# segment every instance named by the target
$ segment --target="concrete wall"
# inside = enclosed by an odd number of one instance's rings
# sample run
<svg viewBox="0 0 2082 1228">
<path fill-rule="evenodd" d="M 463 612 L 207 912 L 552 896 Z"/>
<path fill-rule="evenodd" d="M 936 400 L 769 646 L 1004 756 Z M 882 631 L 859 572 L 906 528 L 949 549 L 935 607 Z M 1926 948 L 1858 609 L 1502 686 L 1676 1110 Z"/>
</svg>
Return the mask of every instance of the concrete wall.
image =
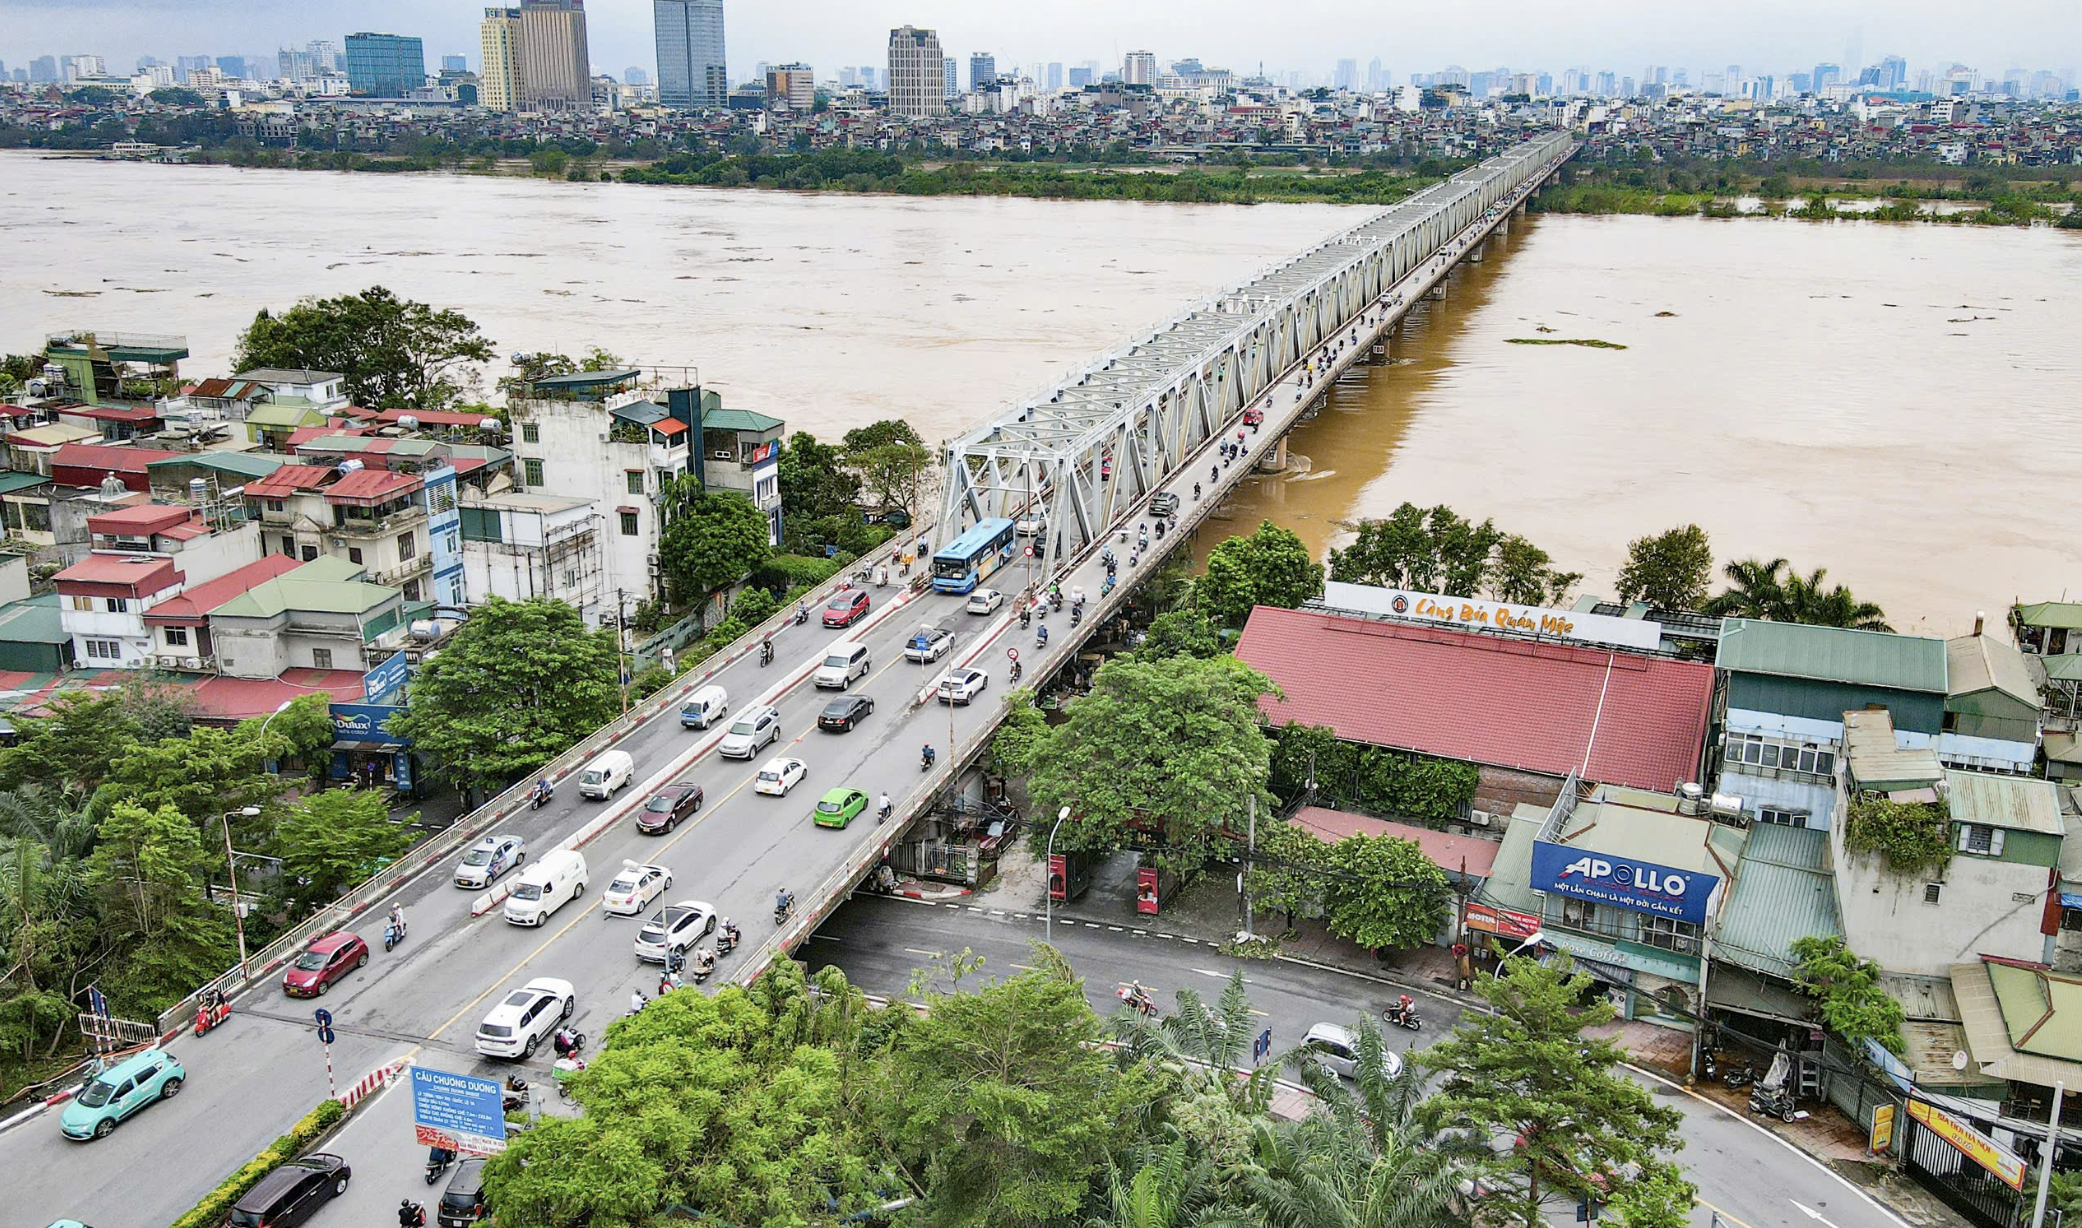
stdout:
<svg viewBox="0 0 2082 1228">
<path fill-rule="evenodd" d="M 1834 839 L 1839 900 L 1847 940 L 1854 951 L 1893 972 L 1943 977 L 1952 964 L 1972 961 L 1982 954 L 2037 961 L 2044 958 L 2046 943 L 2039 931 L 2048 876 L 2046 868 L 1956 853 L 1941 878 L 1919 876 L 1911 879 L 1882 869 L 1878 857 L 1844 856 L 1840 835 Z M 1939 903 L 1925 903 L 1926 884 L 1941 883 Z"/>
<path fill-rule="evenodd" d="M 1480 767 L 1473 807 L 1499 817 L 1499 821 L 1492 825 L 1492 831 L 1502 832 L 1505 821 L 1519 803 L 1545 808 L 1551 807 L 1559 795 L 1562 782 L 1559 778 L 1548 775 L 1486 765 Z"/>
<path fill-rule="evenodd" d="M 1746 765 L 1736 765 L 1723 771 L 1715 786 L 1715 791 L 1741 797 L 1745 801 L 1744 812 L 1754 821 L 1760 807 L 1767 806 L 1790 810 L 1806 810 L 1811 814 L 1806 826 L 1816 830 L 1828 830 L 1832 825 L 1839 794 L 1833 784 L 1818 784 L 1795 778 L 1776 778 L 1763 774 L 1751 774 Z"/>
<path fill-rule="evenodd" d="M 539 437 L 531 443 L 517 424 L 515 474 L 525 490 L 590 500 L 600 517 L 606 571 L 603 587 L 610 610 L 620 588 L 630 607 L 658 593 L 661 582 L 653 564 L 662 528 L 653 497 L 662 482 L 689 469 L 686 445 L 654 452 L 650 443 L 624 443 L 607 438 L 615 424 L 608 410 L 600 403 L 529 400 L 513 402 L 515 424 L 534 423 Z M 636 533 L 624 534 L 618 508 L 636 508 Z M 645 473 L 645 493 L 630 493 L 626 476 L 631 470 Z M 542 462 L 542 481 L 539 486 L 526 481 L 529 459 Z"/>
</svg>

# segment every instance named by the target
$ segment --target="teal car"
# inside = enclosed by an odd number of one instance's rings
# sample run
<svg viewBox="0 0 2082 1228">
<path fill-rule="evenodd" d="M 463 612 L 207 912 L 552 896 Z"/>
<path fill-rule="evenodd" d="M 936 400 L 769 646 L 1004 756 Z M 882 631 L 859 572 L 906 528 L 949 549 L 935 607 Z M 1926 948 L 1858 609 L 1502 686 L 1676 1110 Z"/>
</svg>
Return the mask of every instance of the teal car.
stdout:
<svg viewBox="0 0 2082 1228">
<path fill-rule="evenodd" d="M 74 1140 L 99 1139 L 112 1132 L 116 1125 L 151 1103 L 177 1095 L 185 1080 L 185 1070 L 173 1056 L 155 1047 L 137 1054 L 100 1073 L 65 1104 L 60 1121 L 61 1133 Z"/>
</svg>

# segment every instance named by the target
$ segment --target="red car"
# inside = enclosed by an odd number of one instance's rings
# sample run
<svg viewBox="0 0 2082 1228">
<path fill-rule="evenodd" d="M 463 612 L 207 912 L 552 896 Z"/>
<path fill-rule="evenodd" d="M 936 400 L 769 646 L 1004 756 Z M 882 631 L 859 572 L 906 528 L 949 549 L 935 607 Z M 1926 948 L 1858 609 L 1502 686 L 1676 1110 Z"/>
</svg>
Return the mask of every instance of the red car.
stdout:
<svg viewBox="0 0 2082 1228">
<path fill-rule="evenodd" d="M 828 628 L 840 628 L 849 627 L 868 612 L 870 604 L 869 595 L 864 591 L 856 590 L 837 594 L 829 601 L 822 615 L 822 625 Z"/>
<path fill-rule="evenodd" d="M 368 963 L 370 953 L 367 944 L 352 932 L 341 931 L 315 939 L 284 974 L 283 987 L 285 994 L 294 997 L 312 997 L 324 995 L 332 983 Z"/>
</svg>

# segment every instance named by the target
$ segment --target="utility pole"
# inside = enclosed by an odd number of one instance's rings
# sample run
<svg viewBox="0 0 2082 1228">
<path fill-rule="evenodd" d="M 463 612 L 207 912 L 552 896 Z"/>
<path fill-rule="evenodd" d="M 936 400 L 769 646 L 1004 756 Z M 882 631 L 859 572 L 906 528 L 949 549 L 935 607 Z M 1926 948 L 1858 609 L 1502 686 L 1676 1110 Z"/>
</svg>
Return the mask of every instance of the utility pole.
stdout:
<svg viewBox="0 0 2082 1228">
<path fill-rule="evenodd" d="M 243 917 L 241 900 L 236 875 L 235 855 L 233 850 L 229 828 L 231 812 L 225 812 L 222 817 L 224 838 L 232 896 L 232 903 L 241 969 L 242 980 L 250 980 L 248 953 L 243 931 Z M 245 817 L 258 816 L 259 807 L 249 806 L 238 812 Z"/>
<path fill-rule="evenodd" d="M 1255 792 L 1247 798 L 1247 845 L 1242 869 L 1238 877 L 1238 887 L 1244 913 L 1244 939 L 1254 938 L 1253 925 L 1253 910 L 1246 883 L 1255 847 Z"/>
<path fill-rule="evenodd" d="M 625 590 L 618 585 L 617 590 L 617 658 L 618 688 L 622 694 L 621 712 L 626 717 L 628 710 L 628 683 L 630 679 L 625 660 L 625 650 L 627 646 L 627 611 Z"/>
<path fill-rule="evenodd" d="M 2032 1228 L 2042 1228 L 2048 1201 L 2053 1165 L 2058 1144 L 2059 1126 L 2064 1090 L 2064 1082 L 2057 1082 L 2055 1086 L 2055 1093 L 2048 1123 L 2045 1149 L 2042 1158 L 2040 1179 L 2035 1201 Z"/>
</svg>

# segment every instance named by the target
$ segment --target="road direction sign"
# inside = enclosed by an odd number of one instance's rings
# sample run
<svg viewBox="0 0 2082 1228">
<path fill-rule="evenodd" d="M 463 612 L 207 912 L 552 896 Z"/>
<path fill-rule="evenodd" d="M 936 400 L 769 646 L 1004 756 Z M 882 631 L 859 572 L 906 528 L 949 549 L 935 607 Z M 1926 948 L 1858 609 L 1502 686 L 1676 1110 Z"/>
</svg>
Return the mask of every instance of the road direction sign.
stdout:
<svg viewBox="0 0 2082 1228">
<path fill-rule="evenodd" d="M 506 1146 L 506 1128 L 500 1084 L 494 1080 L 413 1066 L 411 1072 L 416 1140 L 422 1145 L 446 1147 L 463 1153 L 490 1154 L 503 1151 Z"/>
<path fill-rule="evenodd" d="M 317 1025 L 321 1028 L 330 1028 L 334 1021 L 331 1012 L 323 1008 L 319 1008 L 314 1011 L 314 1018 Z"/>
</svg>

